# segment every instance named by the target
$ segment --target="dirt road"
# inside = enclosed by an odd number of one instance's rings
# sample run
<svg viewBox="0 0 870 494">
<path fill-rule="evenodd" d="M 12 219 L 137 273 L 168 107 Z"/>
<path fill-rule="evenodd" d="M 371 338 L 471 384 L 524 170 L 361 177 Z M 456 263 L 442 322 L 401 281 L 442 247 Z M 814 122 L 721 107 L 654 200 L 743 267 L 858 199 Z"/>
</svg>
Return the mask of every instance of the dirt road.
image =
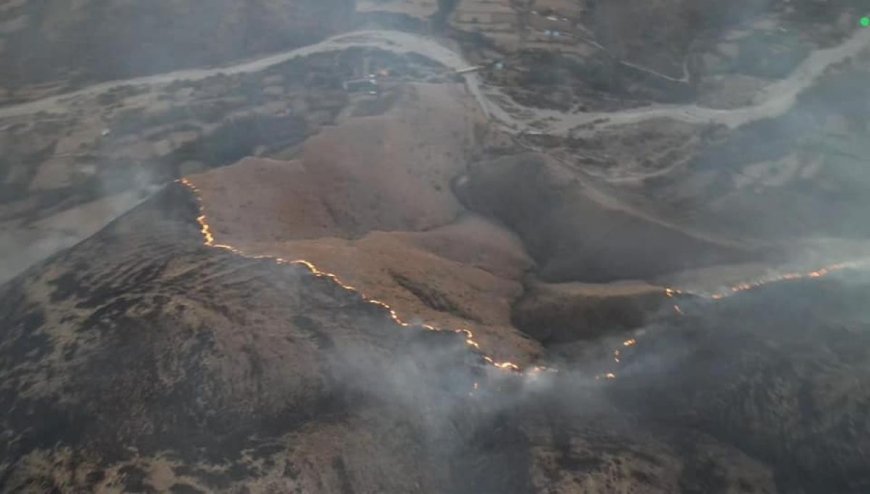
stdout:
<svg viewBox="0 0 870 494">
<path fill-rule="evenodd" d="M 662 105 L 614 112 L 572 113 L 523 107 L 517 103 L 512 105 L 532 117 L 517 119 L 485 93 L 486 87 L 478 74 L 471 73 L 464 76 L 468 88 L 486 114 L 510 131 L 516 133 L 533 131 L 537 133 L 564 135 L 581 132 L 586 133 L 605 128 L 635 123 L 654 118 L 669 118 L 690 123 L 713 123 L 735 128 L 760 119 L 779 116 L 791 108 L 799 94 L 810 86 L 832 65 L 858 54 L 870 46 L 870 30 L 859 29 L 843 43 L 832 48 L 817 50 L 805 59 L 789 77 L 769 86 L 756 95 L 751 106 L 725 110 L 708 108 L 695 105 Z M 72 100 L 79 96 L 96 95 L 117 87 L 166 84 L 183 80 L 200 80 L 220 74 L 254 73 L 296 58 L 354 47 L 371 47 L 398 53 L 416 53 L 431 59 L 453 70 L 469 66 L 462 55 L 441 44 L 433 38 L 410 33 L 394 31 L 357 31 L 336 36 L 319 43 L 230 66 L 179 71 L 132 79 L 101 83 L 70 93 L 50 97 L 26 103 L 0 108 L 0 118 L 43 112 L 58 113 L 67 111 Z"/>
</svg>

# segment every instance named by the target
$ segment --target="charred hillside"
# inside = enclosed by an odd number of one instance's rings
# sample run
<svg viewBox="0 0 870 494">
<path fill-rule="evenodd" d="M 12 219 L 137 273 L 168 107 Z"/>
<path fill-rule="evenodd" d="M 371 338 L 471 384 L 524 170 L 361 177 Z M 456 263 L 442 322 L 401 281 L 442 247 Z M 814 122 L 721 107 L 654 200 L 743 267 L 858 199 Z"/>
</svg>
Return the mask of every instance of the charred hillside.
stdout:
<svg viewBox="0 0 870 494">
<path fill-rule="evenodd" d="M 384 309 L 303 268 L 248 258 L 203 245 L 194 197 L 184 187 L 174 185 L 85 242 L 34 267 L 1 289 L 0 397 L 10 407 L 0 423 L 5 441 L 0 451 L 0 490 L 26 492 L 100 490 L 199 492 L 270 492 L 559 492 L 789 492 L 796 484 L 813 493 L 835 484 L 841 492 L 862 492 L 868 483 L 860 455 L 867 442 L 866 355 L 870 342 L 857 331 L 865 322 L 866 285 L 854 282 L 802 283 L 776 286 L 721 302 L 683 301 L 685 316 L 658 317 L 629 347 L 608 337 L 591 343 L 551 341 L 558 372 L 519 374 L 486 366 L 459 335 L 398 326 Z M 576 345 L 624 349 L 613 380 L 594 380 L 588 369 L 608 367 L 606 359 L 583 358 Z M 798 311 L 769 310 L 799 300 Z"/>
<path fill-rule="evenodd" d="M 462 337 L 396 326 L 385 309 L 365 303 L 330 280 L 318 279 L 299 266 L 280 266 L 266 260 L 252 260 L 202 245 L 195 202 L 184 187 L 175 185 L 82 244 L 30 270 L 2 288 L 1 401 L 9 406 L 0 423 L 5 439 L 0 452 L 0 491 L 93 490 L 108 488 L 136 491 L 198 488 L 209 490 L 272 482 L 296 492 L 339 491 L 349 474 L 358 487 L 357 471 L 366 471 L 383 491 L 405 492 L 417 485 L 431 485 L 433 472 L 413 464 L 441 464 L 436 451 L 420 451 L 423 418 L 408 419 L 419 412 L 392 393 L 411 393 L 421 399 L 463 400 L 475 377 L 476 356 L 466 352 Z M 172 465 L 170 478 L 150 478 L 160 463 Z M 402 378 L 417 380 L 413 389 L 403 387 Z M 395 373 L 407 366 L 405 378 Z"/>
</svg>

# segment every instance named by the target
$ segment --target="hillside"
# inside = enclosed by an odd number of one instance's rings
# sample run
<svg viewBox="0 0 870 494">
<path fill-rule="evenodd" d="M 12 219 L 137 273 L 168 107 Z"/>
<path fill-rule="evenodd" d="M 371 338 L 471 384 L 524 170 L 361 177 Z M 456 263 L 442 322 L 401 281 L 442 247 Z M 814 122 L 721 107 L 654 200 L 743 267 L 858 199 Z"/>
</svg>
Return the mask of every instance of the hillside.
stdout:
<svg viewBox="0 0 870 494">
<path fill-rule="evenodd" d="M 0 5 L 0 295 L 0 493 L 26 493 L 575 494 L 859 494 L 870 492 L 870 282 L 869 173 L 870 30 L 860 26 L 867 5 L 857 0 L 608 0 L 358 0 L 260 0 L 201 4 L 183 0 L 11 0 Z"/>
</svg>

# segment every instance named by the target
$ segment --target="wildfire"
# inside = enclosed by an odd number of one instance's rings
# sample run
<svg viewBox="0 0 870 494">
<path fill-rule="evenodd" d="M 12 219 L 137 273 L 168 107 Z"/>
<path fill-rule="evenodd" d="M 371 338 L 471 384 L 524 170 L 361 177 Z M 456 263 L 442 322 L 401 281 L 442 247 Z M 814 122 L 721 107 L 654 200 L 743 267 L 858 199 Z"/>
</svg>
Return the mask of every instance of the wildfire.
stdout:
<svg viewBox="0 0 870 494">
<path fill-rule="evenodd" d="M 712 300 L 720 300 L 736 294 L 753 290 L 770 284 L 807 279 L 819 279 L 836 272 L 859 267 L 868 263 L 865 261 L 852 261 L 838 263 L 823 267 L 813 271 L 801 272 L 794 272 L 775 274 L 749 281 L 736 284 L 714 293 L 699 293 L 689 292 L 690 295 L 698 296 Z M 679 290 L 669 288 L 665 290 L 668 297 L 672 297 L 676 294 L 680 294 L 685 293 Z"/>
<path fill-rule="evenodd" d="M 854 261 L 837 263 L 811 271 L 803 272 L 792 272 L 773 275 L 746 282 L 742 282 L 726 288 L 721 291 L 712 293 L 687 292 L 679 289 L 669 287 L 664 289 L 665 297 L 673 298 L 679 295 L 689 295 L 714 301 L 718 301 L 737 294 L 759 288 L 771 284 L 806 279 L 819 279 L 835 272 L 867 265 L 867 260 Z M 613 352 L 613 359 L 616 364 L 620 364 L 623 357 L 619 349 Z M 638 344 L 634 337 L 623 342 L 623 347 L 632 347 Z M 603 377 L 614 380 L 616 376 L 612 371 L 606 374 L 596 376 L 596 381 Z M 674 304 L 673 308 L 676 313 L 681 316 L 685 315 L 685 311 L 678 305 Z"/>
<path fill-rule="evenodd" d="M 197 200 L 200 214 L 197 219 L 203 239 L 203 243 L 208 247 L 226 250 L 242 257 L 253 259 L 264 259 L 271 260 L 277 264 L 302 266 L 317 278 L 328 279 L 345 290 L 359 295 L 363 301 L 386 310 L 392 320 L 397 324 L 403 327 L 412 326 L 400 318 L 395 310 L 386 302 L 368 297 L 358 289 L 344 282 L 335 274 L 322 271 L 309 261 L 305 260 L 289 260 L 273 256 L 248 254 L 236 247 L 230 245 L 217 243 L 215 236 L 207 220 L 200 191 L 188 178 L 182 178 L 178 182 L 191 190 Z M 473 332 L 463 328 L 452 330 L 437 328 L 429 324 L 422 324 L 421 327 L 430 331 L 444 331 L 464 335 L 466 345 L 481 353 L 481 345 L 475 339 Z M 500 362 L 487 355 L 482 355 L 482 359 L 488 364 L 499 370 L 520 373 L 523 369 L 518 365 L 511 362 Z M 551 371 L 553 370 L 542 367 L 532 367 L 531 372 Z"/>
<path fill-rule="evenodd" d="M 217 243 L 215 236 L 207 220 L 200 191 L 188 178 L 182 178 L 178 182 L 193 192 L 198 202 L 200 213 L 197 218 L 204 244 L 209 247 L 226 250 L 240 256 L 253 259 L 268 259 L 278 264 L 303 266 L 315 277 L 330 280 L 345 290 L 357 294 L 366 302 L 384 309 L 395 323 L 403 327 L 412 326 L 400 318 L 395 310 L 386 302 L 368 297 L 355 287 L 344 282 L 335 274 L 323 271 L 307 260 L 288 260 L 273 256 L 249 254 L 234 246 Z M 864 261 L 838 263 L 808 272 L 793 272 L 774 275 L 747 282 L 742 282 L 715 293 L 695 293 L 669 287 L 664 289 L 665 297 L 672 298 L 681 295 L 691 295 L 717 301 L 744 292 L 774 283 L 804 279 L 818 279 L 835 272 L 864 265 Z M 464 328 L 451 330 L 438 328 L 429 324 L 419 325 L 426 330 L 451 332 L 465 336 L 465 344 L 480 353 L 484 362 L 499 370 L 517 373 L 524 372 L 520 366 L 511 362 L 500 362 L 487 355 L 483 354 L 481 346 L 470 330 Z M 556 372 L 555 368 L 533 367 L 526 370 L 531 374 L 546 372 Z M 625 348 L 634 346 L 638 343 L 634 337 L 623 342 Z M 609 372 L 603 375 L 597 375 L 596 379 L 603 377 L 609 380 L 616 379 L 616 374 Z M 621 353 L 617 349 L 612 356 L 618 365 L 621 361 Z M 675 312 L 684 316 L 684 311 L 677 305 L 673 305 Z"/>
</svg>

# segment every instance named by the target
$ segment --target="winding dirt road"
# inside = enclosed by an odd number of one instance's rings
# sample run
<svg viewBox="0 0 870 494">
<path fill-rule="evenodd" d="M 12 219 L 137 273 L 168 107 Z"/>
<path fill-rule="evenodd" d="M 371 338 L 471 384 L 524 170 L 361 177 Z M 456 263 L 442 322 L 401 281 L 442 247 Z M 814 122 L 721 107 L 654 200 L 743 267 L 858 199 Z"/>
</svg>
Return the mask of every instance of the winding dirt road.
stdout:
<svg viewBox="0 0 870 494">
<path fill-rule="evenodd" d="M 532 117 L 520 119 L 512 115 L 484 91 L 486 87 L 477 73 L 464 74 L 467 87 L 487 116 L 501 124 L 506 130 L 513 133 L 534 132 L 538 134 L 566 135 L 637 123 L 651 119 L 668 118 L 690 123 L 724 125 L 735 128 L 760 119 L 776 117 L 788 111 L 794 104 L 799 94 L 810 86 L 831 66 L 870 48 L 870 29 L 859 29 L 839 46 L 814 51 L 785 79 L 769 86 L 756 95 L 751 106 L 732 109 L 714 109 L 693 105 L 663 105 L 612 112 L 571 113 L 524 107 L 514 102 L 513 105 Z M 433 38 L 399 31 L 358 31 L 339 35 L 312 45 L 225 67 L 185 70 L 126 80 L 112 81 L 97 84 L 74 92 L 16 105 L 0 108 L 0 118 L 24 115 L 40 112 L 59 113 L 68 111 L 73 100 L 78 97 L 95 95 L 123 86 L 159 85 L 185 80 L 200 80 L 221 74 L 253 73 L 301 57 L 353 47 L 370 47 L 398 53 L 416 53 L 431 59 L 453 70 L 469 66 L 462 55 L 441 44 Z"/>
</svg>

